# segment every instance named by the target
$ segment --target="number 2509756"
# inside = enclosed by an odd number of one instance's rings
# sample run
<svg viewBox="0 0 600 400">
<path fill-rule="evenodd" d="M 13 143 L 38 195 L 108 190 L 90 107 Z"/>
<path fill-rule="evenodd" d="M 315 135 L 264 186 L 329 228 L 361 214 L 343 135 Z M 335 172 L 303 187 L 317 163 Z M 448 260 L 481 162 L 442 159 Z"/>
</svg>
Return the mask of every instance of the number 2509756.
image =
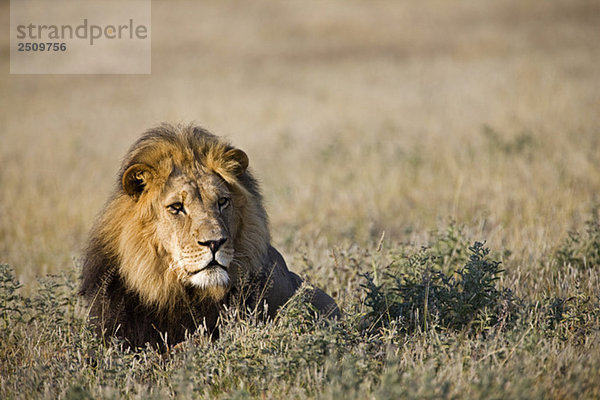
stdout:
<svg viewBox="0 0 600 400">
<path fill-rule="evenodd" d="M 39 43 L 35 42 L 31 43 L 27 42 L 18 42 L 17 45 L 17 51 L 24 51 L 28 52 L 30 51 L 39 52 L 43 52 L 47 51 L 48 52 L 52 51 L 56 52 L 60 51 L 63 52 L 67 50 L 67 46 L 66 43 L 50 42 L 43 42 Z"/>
</svg>

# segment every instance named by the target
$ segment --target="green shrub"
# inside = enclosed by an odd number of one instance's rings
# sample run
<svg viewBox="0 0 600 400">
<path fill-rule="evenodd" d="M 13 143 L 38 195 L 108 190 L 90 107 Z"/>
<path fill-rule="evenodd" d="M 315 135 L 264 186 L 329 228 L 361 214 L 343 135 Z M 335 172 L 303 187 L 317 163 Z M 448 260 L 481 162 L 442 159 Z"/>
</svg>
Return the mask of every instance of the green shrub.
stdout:
<svg viewBox="0 0 600 400">
<path fill-rule="evenodd" d="M 572 339 L 576 342 L 580 342 L 593 332 L 600 329 L 600 303 L 598 298 L 593 298 L 586 295 L 576 288 L 576 293 L 568 298 L 558 297 L 553 297 L 545 298 L 542 305 L 543 314 L 542 328 L 546 330 L 547 334 L 553 336 L 557 336 L 564 340 Z"/>
<path fill-rule="evenodd" d="M 4 337 L 8 333 L 12 325 L 22 320 L 24 311 L 23 303 L 26 302 L 24 298 L 18 294 L 18 290 L 21 286 L 14 276 L 14 272 L 10 266 L 5 264 L 0 264 L 0 331 Z"/>
<path fill-rule="evenodd" d="M 497 290 L 496 283 L 503 271 L 500 267 L 500 262 L 488 258 L 489 250 L 479 241 L 469 247 L 469 260 L 452 274 L 441 270 L 448 267 L 438 255 L 426 248 L 407 256 L 397 264 L 392 264 L 383 276 L 382 283 L 376 283 L 370 273 L 364 275 L 366 281 L 364 287 L 367 293 L 365 303 L 369 309 L 367 316 L 372 327 L 387 327 L 393 321 L 399 321 L 405 332 L 410 333 L 415 331 L 441 328 L 459 331 L 468 330 L 476 333 L 483 332 L 497 326 L 504 326 L 514 320 L 515 316 L 516 301 L 509 290 Z"/>
</svg>

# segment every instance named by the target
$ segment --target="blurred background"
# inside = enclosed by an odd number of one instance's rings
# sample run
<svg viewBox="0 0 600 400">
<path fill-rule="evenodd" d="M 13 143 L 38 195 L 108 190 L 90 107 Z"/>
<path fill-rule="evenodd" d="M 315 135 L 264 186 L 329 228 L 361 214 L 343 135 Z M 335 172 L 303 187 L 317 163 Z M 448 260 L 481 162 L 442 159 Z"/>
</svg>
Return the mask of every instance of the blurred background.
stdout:
<svg viewBox="0 0 600 400">
<path fill-rule="evenodd" d="M 314 282 L 332 287 L 328 271 L 338 266 L 334 254 L 353 247 L 376 248 L 384 231 L 386 243 L 424 241 L 431 230 L 455 220 L 473 240 L 485 240 L 496 249 L 510 249 L 522 265 L 518 273 L 535 275 L 544 254 L 556 247 L 572 229 L 579 229 L 600 202 L 600 2 L 587 0 L 405 1 L 282 2 L 152 1 L 152 75 L 9 75 L 9 42 L 7 28 L 1 36 L 0 123 L 0 262 L 13 265 L 21 282 L 28 284 L 38 276 L 74 269 L 87 233 L 113 187 L 121 157 L 142 131 L 161 122 L 194 122 L 228 139 L 248 153 L 253 171 L 262 183 L 275 246 L 281 249 L 292 268 L 311 277 Z M 1 13 L 7 23 L 10 3 L 0 2 Z"/>
</svg>

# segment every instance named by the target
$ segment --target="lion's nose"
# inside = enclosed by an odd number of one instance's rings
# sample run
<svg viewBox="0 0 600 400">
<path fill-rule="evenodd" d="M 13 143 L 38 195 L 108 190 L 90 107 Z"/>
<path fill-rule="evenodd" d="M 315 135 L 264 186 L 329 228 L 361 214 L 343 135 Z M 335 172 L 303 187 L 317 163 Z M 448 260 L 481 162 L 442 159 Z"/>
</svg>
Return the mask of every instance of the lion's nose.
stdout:
<svg viewBox="0 0 600 400">
<path fill-rule="evenodd" d="M 214 256 L 219 249 L 226 241 L 228 239 L 224 238 L 220 238 L 222 239 L 214 240 L 210 240 L 202 242 L 203 241 L 198 241 L 198 245 L 199 244 L 203 246 L 209 247 Z"/>
</svg>

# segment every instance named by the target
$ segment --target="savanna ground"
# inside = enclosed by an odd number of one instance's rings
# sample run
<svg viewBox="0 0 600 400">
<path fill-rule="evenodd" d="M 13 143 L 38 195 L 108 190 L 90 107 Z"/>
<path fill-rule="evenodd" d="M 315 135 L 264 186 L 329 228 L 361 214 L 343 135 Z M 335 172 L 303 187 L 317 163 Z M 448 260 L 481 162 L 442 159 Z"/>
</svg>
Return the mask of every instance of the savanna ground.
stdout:
<svg viewBox="0 0 600 400">
<path fill-rule="evenodd" d="M 9 76 L 8 33 L 1 36 L 0 121 L 0 263 L 0 346 L 0 398 L 193 398 L 600 398 L 600 174 L 600 3 L 582 0 L 532 1 L 503 0 L 484 2 L 430 0 L 415 2 L 153 2 L 151 76 Z M 85 308 L 76 296 L 78 256 L 87 231 L 112 187 L 120 157 L 143 130 L 162 121 L 188 122 L 192 120 L 229 139 L 249 154 L 253 171 L 261 179 L 275 243 L 294 270 L 333 295 L 345 312 L 344 319 L 327 325 L 317 321 L 297 297 L 275 322 L 264 323 L 225 314 L 222 338 L 212 343 L 199 336 L 165 358 L 151 349 L 133 354 L 114 346 L 102 346 L 85 325 Z M 8 2 L 1 2 L 2 14 L 8 21 Z"/>
</svg>

